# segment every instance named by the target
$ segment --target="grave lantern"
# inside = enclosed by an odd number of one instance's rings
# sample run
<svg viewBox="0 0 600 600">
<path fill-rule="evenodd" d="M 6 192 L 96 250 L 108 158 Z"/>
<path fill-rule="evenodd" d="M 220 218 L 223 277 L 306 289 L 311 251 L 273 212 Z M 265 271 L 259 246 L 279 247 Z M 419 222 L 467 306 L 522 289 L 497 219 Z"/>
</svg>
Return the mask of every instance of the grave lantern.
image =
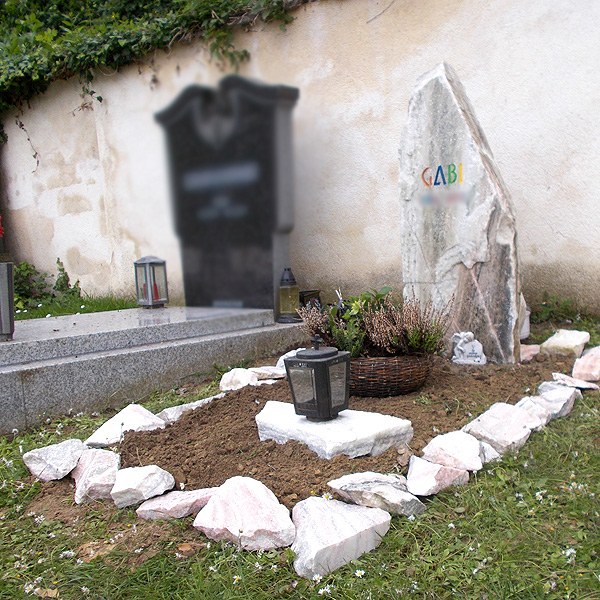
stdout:
<svg viewBox="0 0 600 600">
<path fill-rule="evenodd" d="M 138 305 L 148 308 L 152 308 L 163 307 L 168 301 L 168 295 L 166 269 L 166 261 L 153 256 L 145 256 L 135 261 L 135 276 L 136 292 Z"/>
<path fill-rule="evenodd" d="M 13 262 L 2 262 L 0 264 L 0 341 L 8 341 L 12 340 L 14 331 L 14 287 Z"/>
<path fill-rule="evenodd" d="M 348 407 L 349 389 L 350 353 L 345 351 L 339 351 L 333 347 L 326 347 L 318 348 L 323 339 L 317 336 L 311 339 L 314 348 L 299 351 L 294 358 L 289 358 L 284 360 L 289 383 L 293 398 L 296 414 L 306 416 L 309 420 L 324 421 L 336 418 L 339 412 Z"/>
</svg>

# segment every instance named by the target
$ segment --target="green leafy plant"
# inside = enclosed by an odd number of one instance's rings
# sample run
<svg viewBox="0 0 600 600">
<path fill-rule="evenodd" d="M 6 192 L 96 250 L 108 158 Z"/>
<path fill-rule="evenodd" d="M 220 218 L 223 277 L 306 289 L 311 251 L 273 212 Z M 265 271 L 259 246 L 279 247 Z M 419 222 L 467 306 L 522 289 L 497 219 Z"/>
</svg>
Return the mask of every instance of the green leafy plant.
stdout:
<svg viewBox="0 0 600 600">
<path fill-rule="evenodd" d="M 532 323 L 542 323 L 550 321 L 555 321 L 578 320 L 580 316 L 576 303 L 571 299 L 563 299 L 555 295 L 551 295 L 544 291 L 542 302 L 539 305 L 535 306 L 531 316 Z"/>
<path fill-rule="evenodd" d="M 319 335 L 327 343 L 340 349 L 350 352 L 352 358 L 363 356 L 391 356 L 417 354 L 434 354 L 442 350 L 450 318 L 450 306 L 445 307 L 441 310 L 435 309 L 431 303 L 422 303 L 414 297 L 407 299 L 392 294 L 391 288 L 386 287 L 378 291 L 369 291 L 343 300 L 338 292 L 340 300 L 336 305 L 324 307 L 310 305 L 302 308 L 298 311 L 303 320 L 305 330 L 310 336 Z"/>
</svg>

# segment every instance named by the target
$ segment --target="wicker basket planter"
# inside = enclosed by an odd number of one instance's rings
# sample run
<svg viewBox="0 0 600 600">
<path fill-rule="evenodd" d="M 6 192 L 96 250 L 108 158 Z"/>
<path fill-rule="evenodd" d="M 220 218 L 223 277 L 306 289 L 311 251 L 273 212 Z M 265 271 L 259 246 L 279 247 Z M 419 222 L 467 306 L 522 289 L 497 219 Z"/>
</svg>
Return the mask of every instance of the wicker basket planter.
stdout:
<svg viewBox="0 0 600 600">
<path fill-rule="evenodd" d="M 350 394 L 355 396 L 386 397 L 404 394 L 414 391 L 423 386 L 431 370 L 432 364 L 432 358 L 428 355 L 410 355 L 406 356 L 359 358 L 351 359 Z"/>
</svg>

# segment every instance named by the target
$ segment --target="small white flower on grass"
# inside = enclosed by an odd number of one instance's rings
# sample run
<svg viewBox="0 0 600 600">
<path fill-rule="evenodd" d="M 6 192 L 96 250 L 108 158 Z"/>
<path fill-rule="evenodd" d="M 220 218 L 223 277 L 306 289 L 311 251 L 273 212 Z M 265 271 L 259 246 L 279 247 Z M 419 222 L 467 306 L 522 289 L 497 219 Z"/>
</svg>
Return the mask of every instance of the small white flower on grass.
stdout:
<svg viewBox="0 0 600 600">
<path fill-rule="evenodd" d="M 236 585 L 241 581 L 241 577 L 239 575 L 235 575 L 233 578 L 233 584 Z"/>
<path fill-rule="evenodd" d="M 322 495 L 322 498 L 328 500 L 332 500 L 333 498 L 332 494 L 328 492 L 324 492 Z"/>
<path fill-rule="evenodd" d="M 410 521 L 414 521 L 416 518 L 414 514 L 412 514 L 407 517 L 407 519 Z"/>
<path fill-rule="evenodd" d="M 19 310 L 18 308 L 15 312 L 16 314 L 20 314 L 21 312 L 20 308 Z"/>
<path fill-rule="evenodd" d="M 86 587 L 88 586 L 83 586 L 79 589 L 85 594 L 89 594 L 90 592 L 90 588 Z"/>
<path fill-rule="evenodd" d="M 78 565 L 80 565 L 84 564 L 84 561 L 82 559 L 78 558 L 76 561 L 77 566 Z"/>
<path fill-rule="evenodd" d="M 542 502 L 544 498 L 544 494 L 548 493 L 547 492 L 547 490 L 540 490 L 535 493 L 536 500 L 539 502 Z"/>
<path fill-rule="evenodd" d="M 68 550 L 61 552 L 59 556 L 61 558 L 72 558 L 75 554 L 75 552 L 71 550 Z"/>
<path fill-rule="evenodd" d="M 262 566 L 257 560 L 254 564 L 254 567 L 258 570 L 262 570 Z"/>
<path fill-rule="evenodd" d="M 143 547 L 139 547 L 134 550 L 134 553 L 139 554 L 143 552 Z"/>
<path fill-rule="evenodd" d="M 321 579 L 322 581 L 322 576 L 319 574 L 315 574 L 314 576 L 313 574 L 312 580 L 317 583 L 320 583 Z"/>
<path fill-rule="evenodd" d="M 331 586 L 329 585 L 327 585 L 322 588 L 319 589 L 318 592 L 319 595 L 330 595 L 331 591 Z"/>
<path fill-rule="evenodd" d="M 207 542 L 206 547 L 208 549 L 212 548 L 211 547 L 211 542 Z"/>
<path fill-rule="evenodd" d="M 80 307 L 80 309 L 85 309 L 85 305 L 83 303 Z"/>
<path fill-rule="evenodd" d="M 456 528 L 455 524 L 451 522 L 451 523 L 448 524 L 448 528 L 450 529 L 454 529 Z"/>
<path fill-rule="evenodd" d="M 49 314 L 48 314 L 45 316 L 45 318 L 49 318 L 53 315 Z"/>
<path fill-rule="evenodd" d="M 566 558 L 568 563 L 571 564 L 574 562 L 576 554 L 576 550 L 572 547 L 571 547 L 564 550 L 563 553 Z"/>
<path fill-rule="evenodd" d="M 216 567 L 211 565 L 211 566 L 208 567 L 208 570 L 212 572 L 216 572 L 217 570 L 217 568 Z"/>
<path fill-rule="evenodd" d="M 23 589 L 26 594 L 32 594 L 35 588 L 34 584 L 28 583 L 29 584 L 25 584 Z"/>
<path fill-rule="evenodd" d="M 363 578 L 365 574 L 365 571 L 360 569 L 357 569 L 354 573 L 354 575 L 358 578 Z"/>
<path fill-rule="evenodd" d="M 44 515 L 39 515 L 34 518 L 34 522 L 39 525 L 43 522 L 45 521 L 45 519 Z"/>
<path fill-rule="evenodd" d="M 186 557 L 182 554 L 178 552 L 175 552 L 175 557 L 178 559 L 182 559 Z"/>
<path fill-rule="evenodd" d="M 271 565 L 271 567 L 270 567 L 272 571 L 276 571 L 278 570 L 278 566 L 274 564 L 275 565 Z"/>
</svg>

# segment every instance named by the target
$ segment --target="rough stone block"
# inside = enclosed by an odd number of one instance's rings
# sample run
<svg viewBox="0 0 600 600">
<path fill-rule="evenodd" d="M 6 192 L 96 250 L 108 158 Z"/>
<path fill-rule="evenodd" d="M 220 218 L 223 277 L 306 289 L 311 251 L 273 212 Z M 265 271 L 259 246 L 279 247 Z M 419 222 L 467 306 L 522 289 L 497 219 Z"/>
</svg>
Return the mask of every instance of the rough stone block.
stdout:
<svg viewBox="0 0 600 600">
<path fill-rule="evenodd" d="M 428 496 L 433 495 L 453 485 L 463 485 L 467 483 L 469 478 L 469 474 L 467 470 L 448 467 L 438 464 L 433 463 L 413 455 L 410 460 L 407 481 L 407 487 L 409 492 L 418 496 Z"/>
<path fill-rule="evenodd" d="M 539 424 L 531 428 L 538 431 L 549 422 L 552 417 L 551 414 L 551 410 L 543 403 L 539 403 L 539 396 L 525 396 L 514 405 L 528 412 L 532 418 L 532 425 L 537 420 Z"/>
<path fill-rule="evenodd" d="M 399 475 L 388 475 L 371 472 L 366 472 L 346 475 L 342 477 L 328 482 L 328 486 L 338 495 L 344 499 L 358 505 L 363 506 L 382 509 L 392 514 L 409 516 L 422 513 L 425 509 L 425 505 L 417 498 L 407 491 L 406 478 Z"/>
<path fill-rule="evenodd" d="M 552 356 L 576 357 L 577 358 L 581 356 L 584 348 L 590 339 L 590 333 L 583 331 L 559 329 L 556 333 L 547 340 L 541 344 L 540 352 Z"/>
<path fill-rule="evenodd" d="M 377 547 L 389 529 L 391 518 L 388 513 L 378 508 L 371 508 L 347 504 L 342 502 L 315 497 L 311 497 L 296 504 L 291 514 L 296 528 L 296 538 L 292 546 L 296 556 L 293 567 L 300 576 L 308 578 L 329 573 Z"/>
<path fill-rule="evenodd" d="M 274 494 L 263 483 L 248 477 L 235 476 L 229 479 L 214 493 L 204 508 L 198 514 L 192 525 L 212 540 L 226 540 L 234 543 L 247 550 L 268 550 L 291 545 L 295 536 L 295 527 L 290 518 L 288 509 L 278 501 Z"/>
<path fill-rule="evenodd" d="M 156 465 L 149 465 L 142 467 L 131 467 L 119 470 L 116 477 L 115 483 L 110 494 L 117 507 L 120 508 L 137 504 L 155 496 L 157 496 L 174 487 L 175 481 L 172 475 Z"/>
<path fill-rule="evenodd" d="M 268 401 L 260 413 L 256 415 L 259 437 L 261 441 L 272 439 L 278 443 L 294 440 L 305 444 L 321 458 L 329 459 L 339 454 L 355 457 L 370 454 L 375 456 L 394 446 L 399 447 L 409 443 L 412 438 L 413 432 L 410 421 L 376 413 L 348 410 L 341 412 L 336 419 L 320 422 L 309 421 L 306 417 L 296 415 L 292 404 L 273 401 Z"/>
<path fill-rule="evenodd" d="M 562 386 L 543 392 L 535 401 L 548 408 L 551 414 L 551 419 L 562 417 L 568 415 L 571 411 L 578 396 L 581 397 L 581 391 L 571 387 Z"/>
<path fill-rule="evenodd" d="M 41 448 L 35 449 L 24 454 L 23 461 L 31 473 L 36 477 L 42 481 L 48 481 L 61 479 L 70 473 L 76 466 L 86 446 L 78 439 L 70 439 L 62 442 Z"/>
<path fill-rule="evenodd" d="M 552 373 L 553 380 L 562 385 L 575 388 L 582 389 L 598 390 L 600 387 L 598 385 L 586 380 L 573 377 L 560 373 Z M 577 361 L 582 359 L 576 359 L 575 364 Z"/>
<path fill-rule="evenodd" d="M 219 385 L 220 390 L 224 392 L 226 391 L 237 390 L 249 385 L 254 385 L 258 383 L 259 379 L 258 375 L 248 369 L 242 368 L 235 368 L 222 375 Z"/>
<path fill-rule="evenodd" d="M 167 408 L 156 414 L 157 417 L 163 420 L 167 425 L 177 421 L 184 413 L 204 406 L 216 399 L 222 398 L 226 393 L 221 393 L 216 395 L 193 402 Z"/>
<path fill-rule="evenodd" d="M 576 360 L 573 368 L 572 375 L 573 377 L 587 381 L 600 381 L 600 346 L 596 346 L 583 354 L 584 355 Z"/>
<path fill-rule="evenodd" d="M 471 435 L 462 431 L 454 431 L 446 434 L 439 435 L 432 439 L 423 449 L 422 458 L 430 462 L 440 464 L 445 466 L 463 470 L 474 471 L 480 470 L 483 466 L 482 457 L 482 451 L 480 441 Z"/>
<path fill-rule="evenodd" d="M 123 434 L 127 431 L 148 431 L 165 427 L 165 422 L 143 407 L 136 404 L 130 404 L 124 408 L 118 413 L 107 421 L 94 432 L 85 442 L 87 446 L 94 447 L 106 447 L 120 442 L 123 438 Z"/>
<path fill-rule="evenodd" d="M 173 491 L 160 496 L 155 497 L 145 501 L 136 510 L 137 515 L 141 518 L 150 520 L 167 519 L 176 519 L 186 517 L 190 515 L 196 515 L 208 502 L 218 488 L 204 488 L 204 489 L 185 491 Z"/>
<path fill-rule="evenodd" d="M 520 362 L 525 363 L 529 363 L 539 354 L 540 350 L 540 345 L 530 345 L 520 344 Z"/>
<path fill-rule="evenodd" d="M 108 450 L 86 448 L 82 454 L 76 467 L 71 474 L 75 482 L 75 502 L 79 504 L 90 501 L 111 498 L 110 493 L 114 486 L 117 472 L 120 466 L 120 455 Z"/>
</svg>

